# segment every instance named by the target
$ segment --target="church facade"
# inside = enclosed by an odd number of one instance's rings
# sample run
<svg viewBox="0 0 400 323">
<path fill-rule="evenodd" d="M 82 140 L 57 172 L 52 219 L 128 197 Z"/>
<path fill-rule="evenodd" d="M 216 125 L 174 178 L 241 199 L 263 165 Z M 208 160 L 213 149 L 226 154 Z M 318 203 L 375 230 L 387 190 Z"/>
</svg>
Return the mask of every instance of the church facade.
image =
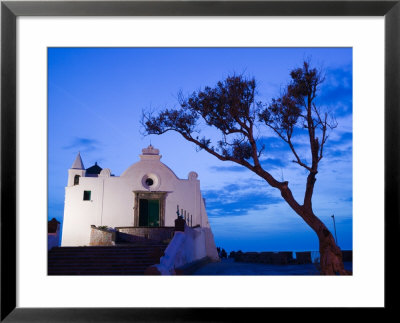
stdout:
<svg viewBox="0 0 400 323">
<path fill-rule="evenodd" d="M 119 176 L 112 175 L 110 169 L 102 169 L 97 163 L 92 167 L 85 169 L 79 152 L 68 173 L 68 183 L 65 189 L 65 202 L 61 246 L 82 246 L 89 245 L 91 226 L 124 227 L 143 227 L 147 228 L 172 227 L 177 216 L 177 211 L 185 218 L 188 226 L 210 229 L 204 201 L 201 194 L 199 176 L 194 172 L 189 172 L 187 179 L 179 179 L 172 170 L 160 161 L 161 157 L 158 150 L 151 146 L 142 150 L 139 161 L 132 165 Z"/>
</svg>

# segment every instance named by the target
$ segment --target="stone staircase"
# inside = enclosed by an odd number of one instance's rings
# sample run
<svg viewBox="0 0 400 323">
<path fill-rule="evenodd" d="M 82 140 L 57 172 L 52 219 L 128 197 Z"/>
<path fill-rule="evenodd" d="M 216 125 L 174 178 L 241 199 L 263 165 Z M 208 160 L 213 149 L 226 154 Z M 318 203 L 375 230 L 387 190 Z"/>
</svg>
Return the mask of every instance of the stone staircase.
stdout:
<svg viewBox="0 0 400 323">
<path fill-rule="evenodd" d="M 66 247 L 56 247 L 50 250 L 48 254 L 48 275 L 143 275 L 145 270 L 151 265 L 158 264 L 160 259 L 163 255 L 167 245 L 157 242 L 148 242 L 126 243 L 121 242 L 113 246 Z"/>
</svg>

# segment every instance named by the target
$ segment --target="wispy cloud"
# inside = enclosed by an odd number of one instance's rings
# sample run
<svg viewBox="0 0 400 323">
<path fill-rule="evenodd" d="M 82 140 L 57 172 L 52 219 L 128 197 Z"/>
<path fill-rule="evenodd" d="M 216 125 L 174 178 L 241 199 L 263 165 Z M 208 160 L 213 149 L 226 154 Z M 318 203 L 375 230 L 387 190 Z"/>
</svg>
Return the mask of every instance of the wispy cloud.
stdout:
<svg viewBox="0 0 400 323">
<path fill-rule="evenodd" d="M 352 93 L 353 89 L 352 84 L 352 65 L 348 65 L 338 68 L 331 68 L 326 70 L 324 83 L 321 85 L 321 89 L 317 99 L 317 103 L 326 107 L 328 111 L 332 112 L 336 117 L 348 115 L 352 113 Z"/>
<path fill-rule="evenodd" d="M 100 146 L 100 142 L 98 140 L 89 138 L 77 137 L 73 139 L 71 143 L 67 145 L 62 147 L 63 149 L 68 150 L 73 149 L 77 151 L 84 152 L 89 152 L 97 150 Z"/>
<path fill-rule="evenodd" d="M 213 171 L 222 172 L 241 172 L 246 171 L 246 168 L 242 166 L 213 166 L 209 168 Z"/>
<path fill-rule="evenodd" d="M 266 210 L 271 205 L 282 202 L 280 198 L 272 193 L 272 189 L 263 181 L 259 180 L 251 180 L 240 184 L 231 184 L 217 190 L 207 190 L 203 192 L 203 195 L 206 199 L 208 214 L 211 217 L 242 216 L 248 214 L 249 211 L 260 210 Z"/>
</svg>

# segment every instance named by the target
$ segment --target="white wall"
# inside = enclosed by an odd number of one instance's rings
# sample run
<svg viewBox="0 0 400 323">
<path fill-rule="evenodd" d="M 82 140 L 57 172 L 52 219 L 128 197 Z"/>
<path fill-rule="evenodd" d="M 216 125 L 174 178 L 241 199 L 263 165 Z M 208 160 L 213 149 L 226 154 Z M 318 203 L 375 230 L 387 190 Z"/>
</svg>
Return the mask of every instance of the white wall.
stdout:
<svg viewBox="0 0 400 323">
<path fill-rule="evenodd" d="M 176 215 L 177 206 L 192 215 L 192 226 L 199 225 L 209 228 L 207 216 L 200 190 L 200 183 L 195 173 L 190 173 L 188 179 L 180 180 L 167 166 L 160 162 L 159 155 L 145 157 L 131 166 L 119 177 L 109 176 L 109 171 L 103 171 L 99 177 L 80 177 L 79 185 L 73 186 L 73 180 L 69 179 L 65 194 L 65 201 L 64 220 L 62 240 L 62 246 L 89 245 L 90 231 L 90 225 L 106 225 L 110 227 L 127 226 L 134 226 L 134 191 L 155 191 L 167 192 L 165 206 L 165 226 L 174 226 Z M 149 174 L 157 178 L 156 185 L 149 189 L 143 185 L 142 180 L 144 176 Z M 91 201 L 83 201 L 83 193 L 86 189 L 91 191 Z M 75 172 L 70 172 L 70 177 L 74 176 Z"/>
<path fill-rule="evenodd" d="M 65 200 L 63 225 L 62 246 L 70 246 L 89 245 L 90 235 L 90 225 L 101 225 L 101 207 L 102 185 L 102 181 L 96 178 L 82 177 L 78 185 L 65 188 Z M 86 189 L 91 191 L 91 201 L 83 201 L 83 193 Z"/>
</svg>

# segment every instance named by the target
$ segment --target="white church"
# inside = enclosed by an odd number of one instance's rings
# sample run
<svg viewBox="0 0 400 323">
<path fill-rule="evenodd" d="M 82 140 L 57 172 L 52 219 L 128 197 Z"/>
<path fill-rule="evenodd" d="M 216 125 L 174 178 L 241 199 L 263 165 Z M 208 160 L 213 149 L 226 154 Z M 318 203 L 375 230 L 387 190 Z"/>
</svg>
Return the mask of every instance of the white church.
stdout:
<svg viewBox="0 0 400 323">
<path fill-rule="evenodd" d="M 100 167 L 97 163 L 86 170 L 79 153 L 68 172 L 68 183 L 65 189 L 65 204 L 61 246 L 89 246 L 91 226 L 106 226 L 111 228 L 124 227 L 148 228 L 173 227 L 177 218 L 177 210 L 185 219 L 188 227 L 204 229 L 208 232 L 206 244 L 215 250 L 215 243 L 208 220 L 204 201 L 202 197 L 197 172 L 190 172 L 187 179 L 179 179 L 172 170 L 160 161 L 161 157 L 158 150 L 151 145 L 143 150 L 139 161 L 132 165 L 119 176 L 114 176 L 109 169 Z"/>
</svg>

